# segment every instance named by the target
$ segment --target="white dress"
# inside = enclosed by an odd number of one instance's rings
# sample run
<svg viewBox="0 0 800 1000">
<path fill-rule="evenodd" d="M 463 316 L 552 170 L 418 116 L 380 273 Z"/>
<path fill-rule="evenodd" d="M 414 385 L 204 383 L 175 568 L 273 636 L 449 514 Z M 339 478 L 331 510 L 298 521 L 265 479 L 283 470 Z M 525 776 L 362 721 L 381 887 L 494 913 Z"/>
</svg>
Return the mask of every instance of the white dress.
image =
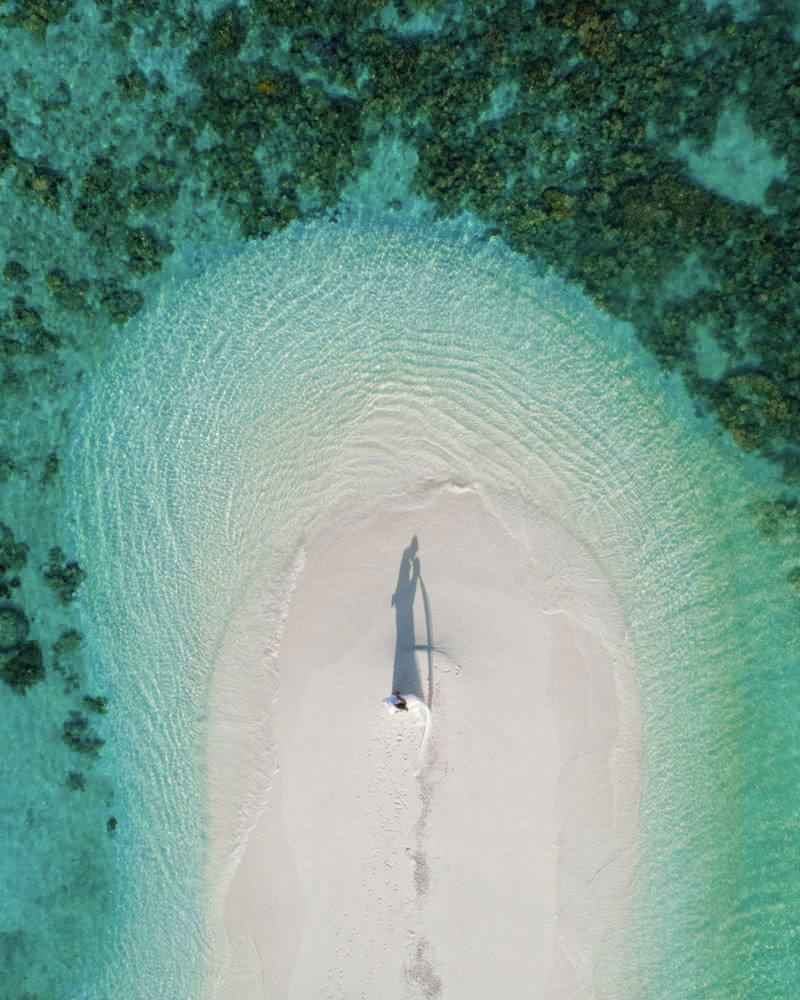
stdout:
<svg viewBox="0 0 800 1000">
<path fill-rule="evenodd" d="M 387 706 L 388 711 L 392 714 L 394 714 L 402 710 L 399 706 L 400 702 L 400 698 L 395 694 L 393 694 L 383 700 L 383 704 Z M 407 699 L 403 699 L 407 704 Z"/>
</svg>

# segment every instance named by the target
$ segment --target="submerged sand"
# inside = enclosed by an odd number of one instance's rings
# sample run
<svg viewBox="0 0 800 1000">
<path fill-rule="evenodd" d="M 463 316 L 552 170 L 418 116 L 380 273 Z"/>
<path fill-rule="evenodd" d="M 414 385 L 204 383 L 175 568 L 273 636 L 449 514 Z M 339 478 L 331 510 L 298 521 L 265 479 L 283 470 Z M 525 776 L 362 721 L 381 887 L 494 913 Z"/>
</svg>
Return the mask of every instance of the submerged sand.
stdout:
<svg viewBox="0 0 800 1000">
<path fill-rule="evenodd" d="M 212 920 L 223 921 L 226 963 L 211 992 L 218 1000 L 327 997 L 358 998 L 533 996 L 556 1000 L 588 996 L 602 970 L 613 966 L 617 936 L 625 933 L 640 770 L 638 711 L 621 615 L 596 562 L 550 518 L 507 502 L 490 505 L 480 491 L 443 484 L 415 502 L 330 516 L 309 541 L 284 622 L 265 616 L 274 635 L 258 636 L 259 613 L 251 615 L 247 635 L 222 657 L 228 673 L 217 707 L 212 765 Z M 396 687 L 419 694 L 431 706 L 431 738 L 417 768 L 423 722 L 414 716 L 390 715 L 380 701 Z M 278 694 L 273 703 L 257 707 L 258 674 L 269 657 L 248 672 L 247 649 L 267 649 L 277 637 Z M 256 765 L 252 749 L 260 735 L 263 745 Z"/>
</svg>

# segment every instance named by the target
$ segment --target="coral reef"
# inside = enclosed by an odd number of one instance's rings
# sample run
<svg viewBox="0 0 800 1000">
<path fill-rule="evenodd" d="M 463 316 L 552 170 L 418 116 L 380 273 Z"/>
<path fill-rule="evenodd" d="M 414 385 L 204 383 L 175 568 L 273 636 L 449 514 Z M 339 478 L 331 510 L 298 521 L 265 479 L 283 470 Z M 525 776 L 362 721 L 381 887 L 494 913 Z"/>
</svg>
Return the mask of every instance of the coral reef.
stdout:
<svg viewBox="0 0 800 1000">
<path fill-rule="evenodd" d="M 23 643 L 27 637 L 29 630 L 29 622 L 24 612 L 19 608 L 12 605 L 0 606 L 0 652 L 7 652 L 15 649 Z"/>
<path fill-rule="evenodd" d="M 49 586 L 56 592 L 63 603 L 68 603 L 76 599 L 78 588 L 85 578 L 85 571 L 81 569 L 75 561 L 67 561 L 66 557 L 62 550 L 56 546 L 49 551 L 49 562 L 42 572 Z"/>
<path fill-rule="evenodd" d="M 0 450 L 0 482 L 10 489 L 0 525 L 0 677 L 15 695 L 39 684 L 62 704 L 53 739 L 85 757 L 84 772 L 68 771 L 66 782 L 83 806 L 92 796 L 92 764 L 104 742 L 88 720 L 114 710 L 103 696 L 87 693 L 83 646 L 75 611 L 87 571 L 65 555 L 72 543 L 57 514 L 69 413 L 81 384 L 121 335 L 120 329 L 170 282 L 193 271 L 206 243 L 221 247 L 336 211 L 343 193 L 360 179 L 382 142 L 403 147 L 413 165 L 412 190 L 444 216 L 470 211 L 510 247 L 579 286 L 599 307 L 627 322 L 664 371 L 680 378 L 702 414 L 742 453 L 766 458 L 782 473 L 783 487 L 754 508 L 754 530 L 787 553 L 780 574 L 800 593 L 797 515 L 800 478 L 800 284 L 796 235 L 800 224 L 800 74 L 789 0 L 763 4 L 762 16 L 739 17 L 728 3 L 665 6 L 648 0 L 621 6 L 583 0 L 494 0 L 465 4 L 399 0 L 389 5 L 369 0 L 256 0 L 218 5 L 207 17 L 198 5 L 99 0 L 90 13 L 70 0 L 15 0 L 0 16 L 7 47 L 0 65 L 0 197 L 4 230 L 0 310 L 0 383 L 9 427 L 33 430 L 5 435 Z M 739 200 L 692 172 L 691 163 L 712 149 L 722 113 L 730 107 L 781 166 L 758 200 Z M 10 936 L 0 950 L 28 947 L 21 937 Z"/>
<path fill-rule="evenodd" d="M 24 695 L 28 688 L 44 679 L 45 673 L 42 653 L 38 642 L 28 641 L 22 643 L 9 652 L 0 653 L 0 676 L 7 685 L 17 694 Z"/>
<path fill-rule="evenodd" d="M 106 743 L 90 725 L 88 720 L 77 711 L 71 711 L 68 718 L 63 725 L 62 738 L 69 748 L 78 753 L 97 758 L 101 747 Z"/>
<path fill-rule="evenodd" d="M 628 11 L 582 2 L 527 4 L 517 0 L 456 6 L 402 2 L 386 22 L 379 5 L 364 2 L 228 4 L 207 21 L 194 10 L 155 11 L 109 0 L 100 5 L 118 68 L 109 79 L 108 117 L 127 121 L 131 131 L 102 146 L 89 142 L 79 171 L 24 152 L 11 115 L 0 138 L 0 168 L 13 174 L 17 203 L 57 213 L 59 228 L 74 226 L 87 253 L 79 271 L 43 251 L 37 275 L 33 259 L 10 255 L 3 268 L 8 285 L 6 353 L 57 353 L 68 327 L 70 341 L 88 313 L 99 326 L 123 324 L 140 310 L 153 278 L 180 242 L 173 213 L 179 198 L 199 222 L 209 201 L 218 205 L 240 237 L 259 236 L 334 208 L 341 192 L 368 163 L 371 144 L 387 135 L 412 146 L 418 157 L 415 190 L 446 214 L 471 210 L 520 252 L 541 258 L 584 289 L 601 306 L 630 323 L 664 368 L 678 372 L 704 411 L 715 414 L 740 447 L 775 457 L 800 433 L 796 354 L 793 343 L 799 301 L 793 249 L 798 207 L 794 167 L 800 133 L 791 96 L 798 92 L 793 42 L 779 16 L 737 21 L 723 3 L 706 15 L 687 7 L 664 18 L 656 5 L 639 3 Z M 681 141 L 708 148 L 728 96 L 734 92 L 752 131 L 790 165 L 767 194 L 779 212 L 736 203 L 697 182 L 677 151 Z M 191 102 L 158 69 L 144 70 L 130 47 L 134 29 L 156 53 L 168 37 L 192 84 Z M 5 20 L 36 34 L 72 16 L 70 3 L 19 5 Z M 692 319 L 712 318 L 710 330 L 727 368 L 720 380 L 703 374 L 692 338 Z M 664 290 L 664 277 L 693 255 L 702 260 L 706 280 L 675 303 Z M 43 117 L 70 114 L 71 91 L 63 82 L 40 98 Z M 743 361 L 773 383 L 769 391 L 743 386 L 736 373 Z M 29 296 L 43 283 L 66 315 L 56 317 Z"/>
<path fill-rule="evenodd" d="M 93 697 L 87 695 L 83 697 L 82 702 L 84 709 L 89 712 L 96 714 L 106 714 L 107 710 L 108 700 L 104 697 Z"/>
</svg>

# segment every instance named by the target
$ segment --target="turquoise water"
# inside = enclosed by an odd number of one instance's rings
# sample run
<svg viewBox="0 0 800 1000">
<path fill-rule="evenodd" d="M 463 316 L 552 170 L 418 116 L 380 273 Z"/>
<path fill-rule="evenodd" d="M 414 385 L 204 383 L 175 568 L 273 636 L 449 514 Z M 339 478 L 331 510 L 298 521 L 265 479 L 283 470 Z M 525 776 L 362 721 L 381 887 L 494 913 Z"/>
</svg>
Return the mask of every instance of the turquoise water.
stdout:
<svg viewBox="0 0 800 1000">
<path fill-rule="evenodd" d="M 796 53 L 794 11 L 761 19 L 754 4 L 683 5 L 668 26 L 643 4 L 590 24 L 509 3 L 490 14 L 396 5 L 373 17 L 356 4 L 313 8 L 314 31 L 289 6 L 183 8 L 146 15 L 120 5 L 15 7 L 2 27 L 3 419 L 0 459 L 3 585 L 3 763 L 0 969 L 8 997 L 200 997 L 214 980 L 221 956 L 208 912 L 209 815 L 206 788 L 209 689 L 230 625 L 255 588 L 263 588 L 265 635 L 277 625 L 297 553 L 321 517 L 356 500 L 407 503 L 435 482 L 480 483 L 501 503 L 542 506 L 595 555 L 625 612 L 642 703 L 645 760 L 632 920 L 598 970 L 597 995 L 615 998 L 797 996 L 796 773 L 798 546 L 792 280 L 796 127 L 775 110 Z M 631 68 L 624 101 L 615 70 L 634 50 L 662 52 L 660 67 L 641 81 Z M 266 692 L 276 683 L 269 651 L 260 653 Z"/>
<path fill-rule="evenodd" d="M 794 766 L 790 728 L 775 716 L 775 704 L 793 704 L 791 628 L 797 605 L 780 577 L 768 577 L 776 552 L 753 532 L 750 508 L 760 494 L 720 444 L 708 440 L 679 384 L 668 386 L 623 325 L 613 324 L 555 279 L 539 279 L 498 245 L 478 242 L 474 227 L 358 215 L 352 220 L 295 228 L 211 268 L 208 276 L 168 295 L 131 326 L 132 335 L 98 376 L 77 421 L 73 501 L 78 556 L 96 567 L 83 593 L 89 641 L 115 664 L 126 730 L 115 736 L 134 768 L 136 808 L 121 809 L 131 887 L 122 962 L 107 986 L 124 993 L 131 968 L 145 967 L 191 994 L 192 979 L 213 956 L 185 906 L 163 886 L 194 886 L 203 863 L 199 788 L 191 785 L 203 700 L 228 623 L 260 577 L 279 579 L 288 560 L 332 508 L 412 501 L 437 481 L 486 484 L 493 493 L 548 510 L 599 559 L 625 609 L 643 701 L 646 757 L 633 951 L 623 965 L 635 996 L 668 995 L 681 969 L 688 995 L 697 963 L 708 969 L 704 995 L 729 995 L 762 980 L 755 951 L 741 964 L 750 928 L 718 929 L 739 894 L 763 879 L 763 894 L 787 881 L 789 867 L 740 874 L 748 856 L 776 850 L 773 829 L 763 827 L 763 812 L 736 815 L 747 797 L 742 754 L 761 760 L 768 746 L 786 768 Z M 794 805 L 762 783 L 758 792 L 786 824 L 795 821 Z M 785 928 L 771 927 L 771 944 L 791 954 L 791 912 Z M 271 635 L 280 604 L 277 594 L 264 604 L 264 636 Z M 663 906 L 665 884 L 675 910 Z M 616 980 L 605 995 L 622 996 Z"/>
</svg>

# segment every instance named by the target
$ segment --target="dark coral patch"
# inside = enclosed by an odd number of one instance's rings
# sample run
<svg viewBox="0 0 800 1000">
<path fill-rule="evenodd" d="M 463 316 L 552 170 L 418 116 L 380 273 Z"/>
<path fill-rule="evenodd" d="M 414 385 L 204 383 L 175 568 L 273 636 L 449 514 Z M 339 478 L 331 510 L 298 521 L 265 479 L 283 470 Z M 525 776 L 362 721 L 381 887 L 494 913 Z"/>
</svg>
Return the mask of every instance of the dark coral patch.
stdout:
<svg viewBox="0 0 800 1000">
<path fill-rule="evenodd" d="M 87 575 L 75 561 L 68 561 L 60 547 L 53 547 L 49 553 L 49 561 L 44 570 L 44 576 L 48 584 L 57 594 L 63 603 L 68 603 L 76 599 L 78 588 Z"/>
<path fill-rule="evenodd" d="M 0 652 L 8 652 L 16 650 L 26 639 L 29 631 L 29 620 L 22 609 L 13 605 L 2 605 L 0 609 Z"/>
<path fill-rule="evenodd" d="M 62 729 L 62 740 L 74 751 L 95 758 L 99 757 L 99 750 L 106 743 L 90 725 L 88 720 L 77 711 L 70 711 L 68 720 L 64 722 Z"/>
<path fill-rule="evenodd" d="M 41 649 L 38 643 L 34 641 L 27 641 L 11 652 L 0 654 L 0 675 L 5 683 L 17 694 L 24 695 L 29 688 L 44 679 L 45 671 Z"/>
</svg>

